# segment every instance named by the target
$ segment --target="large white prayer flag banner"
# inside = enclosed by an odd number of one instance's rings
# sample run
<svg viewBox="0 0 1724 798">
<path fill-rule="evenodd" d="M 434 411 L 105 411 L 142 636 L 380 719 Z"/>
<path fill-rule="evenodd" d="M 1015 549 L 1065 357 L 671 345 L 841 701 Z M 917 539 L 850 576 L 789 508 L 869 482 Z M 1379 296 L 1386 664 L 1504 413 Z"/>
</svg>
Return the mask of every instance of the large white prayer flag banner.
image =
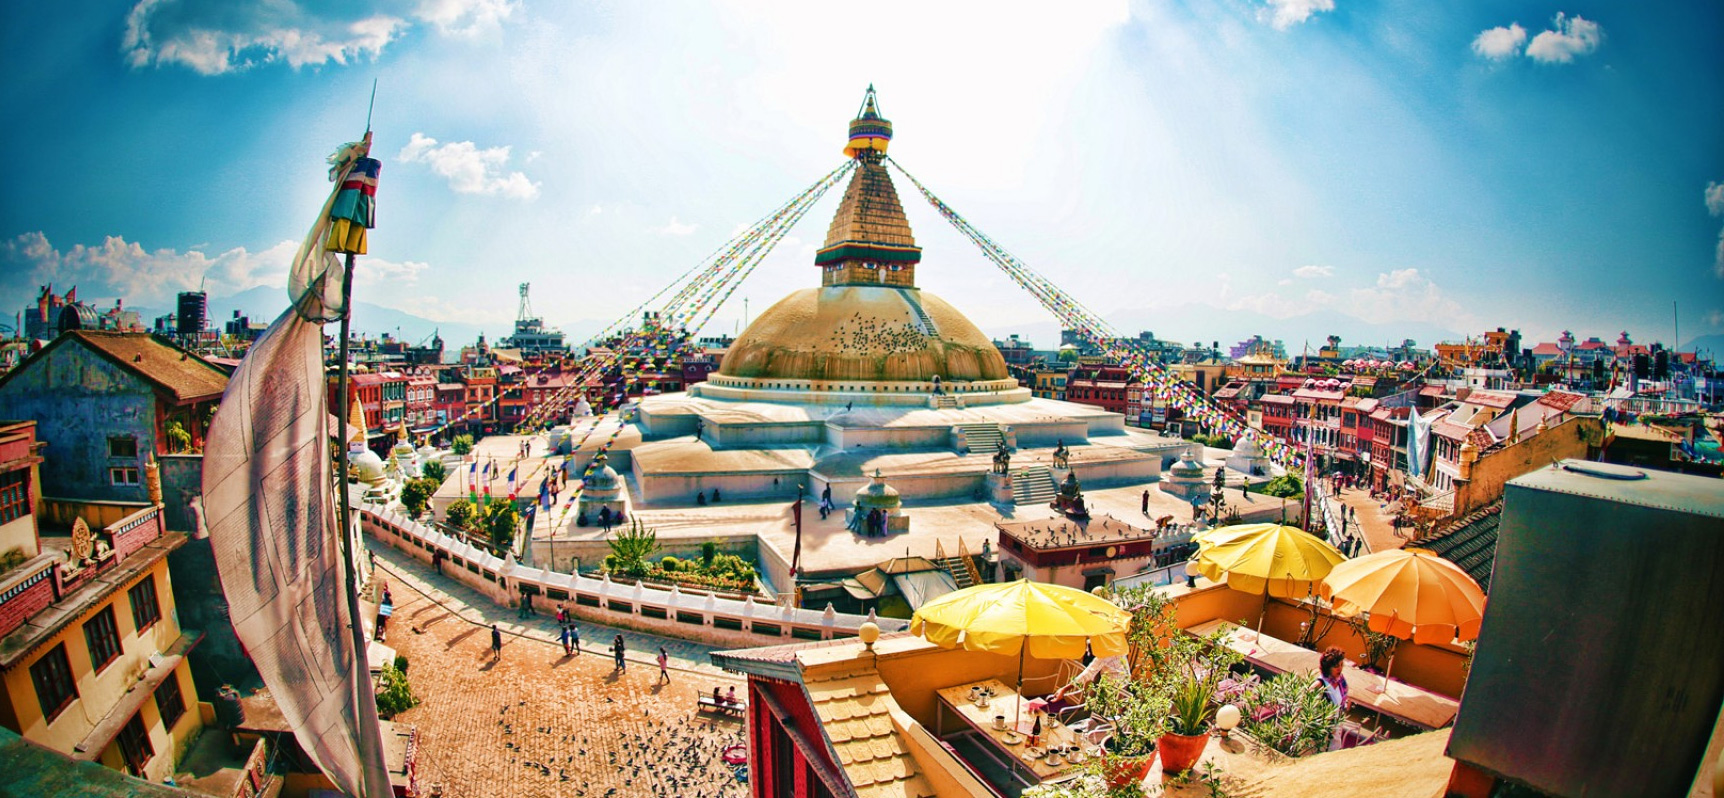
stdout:
<svg viewBox="0 0 1724 798">
<path fill-rule="evenodd" d="M 341 265 L 322 246 L 334 192 L 293 263 L 289 307 L 253 346 L 232 377 L 210 429 L 204 455 L 203 482 L 205 514 L 216 563 L 237 634 L 301 746 L 338 789 L 357 798 L 384 798 L 391 795 L 372 684 L 353 630 L 357 605 L 341 553 L 323 362 L 322 323 L 339 316 Z M 363 149 L 350 144 L 334 157 L 337 190 Z"/>
</svg>

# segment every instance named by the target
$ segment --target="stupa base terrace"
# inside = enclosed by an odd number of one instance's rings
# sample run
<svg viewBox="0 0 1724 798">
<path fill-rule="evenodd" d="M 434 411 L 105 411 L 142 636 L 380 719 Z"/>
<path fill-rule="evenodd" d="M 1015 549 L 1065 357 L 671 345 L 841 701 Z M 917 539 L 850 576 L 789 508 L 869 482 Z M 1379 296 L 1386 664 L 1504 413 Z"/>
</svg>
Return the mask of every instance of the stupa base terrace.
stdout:
<svg viewBox="0 0 1724 798">
<path fill-rule="evenodd" d="M 607 462 L 622 478 L 628 516 L 656 532 L 662 555 L 696 556 L 707 541 L 756 562 L 770 592 L 787 590 L 798 541 L 793 507 L 800 493 L 802 535 L 799 573 L 804 581 L 863 572 L 890 558 L 981 550 L 982 541 L 997 542 L 997 521 L 1060 518 L 1050 503 L 1067 474 L 1076 474 L 1092 515 L 1149 527 L 1165 516 L 1187 524 L 1194 515 L 1189 499 L 1161 490 L 1163 471 L 1192 443 L 1124 425 L 1123 415 L 1080 404 L 1037 398 L 965 408 L 917 406 L 738 401 L 681 393 L 645 397 L 633 422 L 604 421 L 588 436 L 593 419 L 577 420 L 571 430 L 536 439 L 532 458 L 555 462 L 566 452 L 571 475 L 579 475 L 614 431 Z M 579 525 L 574 513 L 540 512 L 529 535 L 525 562 L 554 570 L 590 569 L 607 554 L 610 534 L 592 518 Z M 909 533 L 870 537 L 846 529 L 845 512 L 876 471 L 895 489 L 911 522 Z M 1282 500 L 1229 490 L 1228 505 L 1248 521 L 1275 520 L 1288 510 Z M 480 442 L 487 447 L 517 447 L 520 438 L 505 435 Z M 817 505 L 828 488 L 835 510 L 822 520 Z M 1212 474 L 1229 452 L 1215 449 L 1204 462 Z M 1011 455 L 1005 474 L 998 473 L 996 458 L 1003 442 Z M 1229 472 L 1229 482 L 1236 485 L 1245 475 Z"/>
</svg>

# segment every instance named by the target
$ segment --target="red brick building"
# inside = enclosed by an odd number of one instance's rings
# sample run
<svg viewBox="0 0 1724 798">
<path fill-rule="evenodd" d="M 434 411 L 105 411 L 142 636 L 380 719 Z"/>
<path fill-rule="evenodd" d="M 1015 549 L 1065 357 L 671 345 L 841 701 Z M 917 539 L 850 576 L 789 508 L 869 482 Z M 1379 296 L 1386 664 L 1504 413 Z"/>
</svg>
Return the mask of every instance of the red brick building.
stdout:
<svg viewBox="0 0 1724 798">
<path fill-rule="evenodd" d="M 1127 369 L 1117 366 L 1081 366 L 1074 370 L 1067 382 L 1066 395 L 1067 401 L 1095 406 L 1107 411 L 1118 413 L 1130 417 L 1127 387 L 1136 380 Z"/>
</svg>

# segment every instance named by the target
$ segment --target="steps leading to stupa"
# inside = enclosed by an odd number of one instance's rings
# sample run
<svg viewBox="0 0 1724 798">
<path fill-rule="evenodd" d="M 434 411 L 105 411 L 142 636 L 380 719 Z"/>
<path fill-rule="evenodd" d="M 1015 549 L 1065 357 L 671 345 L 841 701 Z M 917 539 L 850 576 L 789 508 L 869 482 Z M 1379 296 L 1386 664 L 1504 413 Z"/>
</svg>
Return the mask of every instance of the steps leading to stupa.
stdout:
<svg viewBox="0 0 1724 798">
<path fill-rule="evenodd" d="M 1043 504 L 1051 502 L 1057 494 L 1057 486 L 1050 470 L 1045 466 L 1032 466 L 1014 472 L 1012 482 L 1014 504 L 1020 505 Z"/>
<path fill-rule="evenodd" d="M 933 320 L 922 307 L 920 302 L 913 297 L 905 296 L 906 303 L 911 309 L 918 322 L 921 331 L 924 335 L 937 338 L 940 334 Z"/>
<path fill-rule="evenodd" d="M 996 452 L 1004 440 L 1004 433 L 998 423 L 978 423 L 957 425 L 961 441 L 967 453 L 989 453 Z"/>
</svg>

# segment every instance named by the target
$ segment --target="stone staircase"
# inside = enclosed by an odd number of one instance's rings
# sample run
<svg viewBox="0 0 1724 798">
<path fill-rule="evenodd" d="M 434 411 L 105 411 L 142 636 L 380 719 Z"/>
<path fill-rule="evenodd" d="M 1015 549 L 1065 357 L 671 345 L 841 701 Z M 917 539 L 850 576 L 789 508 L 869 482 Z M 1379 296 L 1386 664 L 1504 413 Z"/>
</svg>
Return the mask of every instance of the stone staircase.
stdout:
<svg viewBox="0 0 1724 798">
<path fill-rule="evenodd" d="M 1014 470 L 1012 477 L 1013 501 L 1017 505 L 1045 504 L 1052 501 L 1057 494 L 1057 486 L 1049 468 L 1045 466 L 1033 466 L 1022 469 Z"/>
<path fill-rule="evenodd" d="M 933 405 L 934 409 L 956 409 L 962 407 L 958 398 L 951 395 L 943 394 L 932 397 Z"/>
<path fill-rule="evenodd" d="M 997 423 L 977 423 L 956 425 L 966 452 L 974 453 L 995 453 L 1004 441 L 1004 432 Z"/>
<path fill-rule="evenodd" d="M 981 583 L 981 576 L 960 538 L 957 554 L 948 553 L 941 542 L 937 541 L 934 561 L 939 567 L 950 575 L 959 590 Z"/>
<path fill-rule="evenodd" d="M 931 317 L 927 315 L 921 304 L 910 297 L 906 297 L 906 301 L 918 322 L 921 332 L 925 335 L 932 337 L 938 337 L 938 331 Z"/>
</svg>

